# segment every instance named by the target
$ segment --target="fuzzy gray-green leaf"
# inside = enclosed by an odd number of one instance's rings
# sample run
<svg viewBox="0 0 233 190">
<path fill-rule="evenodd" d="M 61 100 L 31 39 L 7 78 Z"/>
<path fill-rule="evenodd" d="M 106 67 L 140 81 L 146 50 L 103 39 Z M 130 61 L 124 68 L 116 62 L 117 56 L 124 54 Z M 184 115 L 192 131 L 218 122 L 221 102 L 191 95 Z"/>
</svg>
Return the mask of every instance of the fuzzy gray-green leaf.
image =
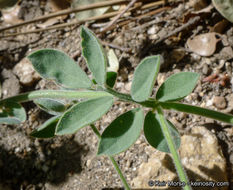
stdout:
<svg viewBox="0 0 233 190">
<path fill-rule="evenodd" d="M 229 21 L 233 23 L 233 1 L 231 0 L 212 0 L 213 4 L 215 7 L 219 12 L 222 16 L 223 16 Z"/>
<path fill-rule="evenodd" d="M 35 130 L 30 134 L 32 137 L 39 138 L 51 138 L 55 136 L 55 132 L 56 126 L 58 122 L 58 121 L 61 116 L 55 116 L 51 118 L 44 123 L 38 128 Z"/>
<path fill-rule="evenodd" d="M 148 112 L 145 118 L 144 127 L 144 134 L 149 144 L 153 147 L 160 151 L 165 152 L 170 152 L 165 138 L 164 137 L 160 123 L 158 117 L 152 112 Z M 178 131 L 177 130 L 170 121 L 167 120 L 167 124 L 169 128 L 171 134 L 176 147 L 178 149 L 180 145 L 180 136 Z"/>
<path fill-rule="evenodd" d="M 66 106 L 65 104 L 62 100 L 58 100 L 47 98 L 40 98 L 42 99 L 38 99 L 34 100 L 34 104 L 35 103 L 43 110 L 53 115 L 57 115 L 60 114 L 66 110 Z"/>
<path fill-rule="evenodd" d="M 82 47 L 82 53 L 85 59 L 90 70 L 91 71 L 96 82 L 101 85 L 104 85 L 106 80 L 106 72 L 107 62 L 107 58 L 105 54 L 102 46 L 99 41 L 94 34 L 94 33 L 87 28 L 83 26 L 81 27 Z"/>
<path fill-rule="evenodd" d="M 146 58 L 137 66 L 137 67 L 134 74 L 133 83 L 132 81 L 131 95 L 134 100 L 140 102 L 147 100 L 150 96 L 152 92 L 153 87 L 156 79 L 156 77 L 159 71 L 160 66 L 160 62 L 161 56 L 151 56 Z"/>
<path fill-rule="evenodd" d="M 67 88 L 75 89 L 84 88 L 90 88 L 92 84 L 90 79 L 88 78 L 86 74 L 69 56 L 62 52 L 57 50 L 51 49 L 42 49 L 44 50 L 39 50 L 29 55 L 28 57 L 32 64 L 35 70 L 43 77 L 47 79 L 52 79 L 54 80 L 58 83 Z"/>
<path fill-rule="evenodd" d="M 106 128 L 101 136 L 101 139 L 99 145 L 98 151 L 98 155 L 102 155 L 102 154 L 111 156 L 119 153 L 126 150 L 127 149 L 136 141 L 140 134 L 142 127 L 143 127 L 144 117 L 143 111 L 139 108 L 135 109 L 127 112 L 121 115 L 117 118 Z"/>
<path fill-rule="evenodd" d="M 4 103 L 4 105 L 2 105 L 2 113 L 0 113 L 0 124 L 10 124 L 8 125 L 20 124 L 20 123 L 25 121 L 26 119 L 26 113 L 23 107 L 19 104 L 15 102 L 9 102 L 11 101 Z"/>
<path fill-rule="evenodd" d="M 113 97 L 109 96 L 108 97 L 104 97 L 92 99 L 85 101 L 76 104 L 67 111 L 65 113 L 60 120 L 58 124 L 56 130 L 56 135 L 72 134 L 83 127 L 84 127 L 92 123 L 97 120 L 109 110 L 113 103 Z"/>
<path fill-rule="evenodd" d="M 195 87 L 199 77 L 199 75 L 198 73 L 188 72 L 180 72 L 169 77 L 159 88 L 156 95 L 156 99 L 163 102 L 168 101 L 172 101 L 179 100 L 183 98 L 192 92 L 194 88 Z"/>
</svg>

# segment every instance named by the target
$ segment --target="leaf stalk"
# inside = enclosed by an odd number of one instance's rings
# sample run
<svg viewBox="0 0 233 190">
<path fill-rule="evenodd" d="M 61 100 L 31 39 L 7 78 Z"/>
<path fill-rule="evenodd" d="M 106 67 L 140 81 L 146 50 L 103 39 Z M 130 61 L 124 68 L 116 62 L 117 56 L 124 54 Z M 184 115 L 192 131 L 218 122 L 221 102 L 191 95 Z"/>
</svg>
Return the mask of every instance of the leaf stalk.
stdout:
<svg viewBox="0 0 233 190">
<path fill-rule="evenodd" d="M 13 102 L 17 102 L 19 103 L 33 100 L 41 98 L 45 98 L 64 99 L 72 99 L 87 98 L 85 99 L 96 98 L 106 96 L 112 96 L 112 95 L 106 92 L 100 91 L 84 91 L 66 90 L 42 90 L 40 91 L 33 91 L 25 93 L 24 93 L 11 97 L 1 100 L 0 101 L 0 106 L 5 104 L 5 103 L 9 101 Z"/>
<path fill-rule="evenodd" d="M 181 159 L 180 161 L 179 155 L 177 151 L 173 140 L 168 127 L 166 121 L 164 117 L 163 112 L 160 106 L 156 108 L 159 116 L 160 124 L 161 122 L 162 131 L 167 142 L 168 147 L 172 155 L 173 160 L 180 180 L 185 183 L 185 186 L 182 188 L 185 190 L 191 190 L 191 186 L 188 183 L 188 178 L 184 169 L 182 166 Z"/>
<path fill-rule="evenodd" d="M 130 188 L 121 170 L 118 165 L 113 156 L 108 156 L 108 157 L 111 161 L 120 178 L 123 184 L 125 189 L 128 190 L 130 190 Z M 100 140 L 101 136 L 101 135 L 97 128 L 96 128 L 94 124 L 92 124 L 90 125 L 93 131 Z"/>
</svg>

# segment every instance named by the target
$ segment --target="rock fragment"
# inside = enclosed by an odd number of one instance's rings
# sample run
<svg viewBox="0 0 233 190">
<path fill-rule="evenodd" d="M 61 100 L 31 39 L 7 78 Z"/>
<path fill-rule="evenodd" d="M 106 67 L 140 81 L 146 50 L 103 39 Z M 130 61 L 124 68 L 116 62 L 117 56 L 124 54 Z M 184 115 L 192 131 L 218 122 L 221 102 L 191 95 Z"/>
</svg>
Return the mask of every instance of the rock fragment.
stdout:
<svg viewBox="0 0 233 190">
<path fill-rule="evenodd" d="M 24 58 L 17 64 L 16 65 L 13 69 L 14 74 L 17 75 L 20 81 L 20 83 L 26 86 L 31 86 L 37 81 L 40 79 L 40 75 L 35 71 L 32 65 L 28 59 Z"/>
<path fill-rule="evenodd" d="M 9 97 L 14 96 L 20 93 L 20 86 L 19 82 L 17 78 L 12 72 L 11 70 L 3 69 L 3 72 L 2 70 L 1 75 L 3 79 L 2 90 L 1 89 L 3 98 L 5 98 Z"/>
<path fill-rule="evenodd" d="M 213 104 L 216 108 L 221 109 L 225 109 L 226 107 L 226 102 L 225 98 L 220 96 L 216 96 L 215 98 L 214 96 L 213 103 Z"/>
<path fill-rule="evenodd" d="M 215 135 L 208 130 L 203 126 L 192 128 L 192 129 L 190 134 L 183 135 L 181 138 L 181 145 L 179 151 L 182 163 L 188 173 L 189 179 L 193 181 L 227 181 L 226 166 L 226 161 L 222 153 L 221 147 L 218 145 L 218 141 Z M 137 172 L 137 176 L 132 180 L 132 184 L 133 188 L 146 189 L 166 189 L 168 186 L 154 186 L 154 185 L 150 187 L 148 183 L 150 180 L 164 182 L 173 181 L 177 181 L 177 177 L 176 173 L 171 156 L 162 152 L 160 152 L 150 147 L 151 156 L 146 163 L 142 163 L 139 168 Z M 221 188 L 225 190 L 229 188 L 226 186 Z M 218 188 L 214 186 L 213 190 L 217 190 Z"/>
</svg>

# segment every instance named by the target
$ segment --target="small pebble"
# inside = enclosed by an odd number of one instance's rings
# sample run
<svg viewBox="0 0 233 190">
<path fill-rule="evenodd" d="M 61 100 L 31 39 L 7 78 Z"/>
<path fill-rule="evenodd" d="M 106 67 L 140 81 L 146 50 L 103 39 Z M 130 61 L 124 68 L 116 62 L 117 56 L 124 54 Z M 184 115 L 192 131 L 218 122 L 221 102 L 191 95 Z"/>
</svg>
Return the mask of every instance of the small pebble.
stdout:
<svg viewBox="0 0 233 190">
<path fill-rule="evenodd" d="M 213 99 L 208 99 L 206 103 L 207 108 L 208 107 L 213 105 Z"/>
<path fill-rule="evenodd" d="M 18 147 L 16 148 L 15 149 L 15 153 L 16 153 L 20 152 L 20 148 Z"/>
<path fill-rule="evenodd" d="M 30 86 L 40 79 L 40 75 L 35 71 L 32 65 L 28 59 L 24 58 L 15 66 L 13 70 L 14 74 L 18 76 L 21 83 L 26 86 Z"/>
<path fill-rule="evenodd" d="M 147 33 L 150 35 L 152 35 L 156 33 L 156 29 L 155 26 L 152 26 L 152 27 L 148 29 Z"/>
<path fill-rule="evenodd" d="M 210 65 L 212 63 L 211 60 L 212 59 L 205 59 L 205 63 L 208 65 Z"/>
<path fill-rule="evenodd" d="M 210 70 L 207 64 L 204 64 L 203 68 L 202 69 L 202 73 L 206 75 L 208 75 L 210 72 Z"/>
<path fill-rule="evenodd" d="M 204 95 L 203 91 L 202 93 L 201 91 L 199 94 L 200 97 L 203 97 Z"/>
<path fill-rule="evenodd" d="M 89 158 L 86 162 L 86 166 L 89 167 L 90 167 L 91 163 L 91 160 Z"/>
<path fill-rule="evenodd" d="M 219 109 L 225 109 L 226 107 L 226 101 L 224 97 L 216 96 L 215 98 L 214 96 L 213 102 L 214 106 Z"/>
<path fill-rule="evenodd" d="M 158 73 L 157 80 L 157 82 L 159 86 L 165 81 L 166 77 L 164 74 L 160 73 Z"/>
</svg>

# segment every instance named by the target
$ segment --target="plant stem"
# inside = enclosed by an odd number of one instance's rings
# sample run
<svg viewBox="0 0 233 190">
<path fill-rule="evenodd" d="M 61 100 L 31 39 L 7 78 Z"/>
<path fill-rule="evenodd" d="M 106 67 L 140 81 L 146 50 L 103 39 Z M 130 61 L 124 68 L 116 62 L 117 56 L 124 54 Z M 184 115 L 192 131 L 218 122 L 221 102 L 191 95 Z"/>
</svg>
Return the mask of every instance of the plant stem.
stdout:
<svg viewBox="0 0 233 190">
<path fill-rule="evenodd" d="M 97 128 L 96 128 L 94 124 L 90 124 L 91 127 L 93 131 L 100 140 L 101 136 L 101 135 Z"/>
<path fill-rule="evenodd" d="M 121 171 L 121 170 L 118 165 L 114 158 L 115 157 L 109 156 L 108 157 L 111 161 L 120 178 L 126 190 L 130 190 L 130 188 L 122 172 Z M 92 124 L 90 125 L 92 129 L 96 135 L 100 140 L 101 136 L 101 135 L 98 130 L 95 126 L 96 125 Z"/>
<path fill-rule="evenodd" d="M 191 190 L 191 186 L 188 183 L 188 178 L 180 160 L 178 152 L 176 150 L 175 145 L 174 143 L 168 127 L 166 121 L 166 119 L 164 117 L 163 112 L 160 106 L 158 106 L 157 109 L 161 126 L 162 128 L 163 133 L 170 151 L 172 155 L 177 172 L 181 182 L 185 182 L 186 185 L 182 188 L 185 190 Z"/>
<path fill-rule="evenodd" d="M 114 158 L 115 157 L 109 156 L 108 156 L 112 163 L 120 178 L 125 188 L 125 190 L 130 190 L 130 188 L 124 176 L 121 171 L 121 170 L 118 165 Z"/>
<path fill-rule="evenodd" d="M 35 18 L 31 20 L 26 21 L 13 25 L 0 28 L 0 31 L 8 30 L 14 28 L 28 24 L 40 21 L 47 20 L 47 19 L 59 16 L 66 15 L 73 13 L 80 12 L 82 11 L 94 9 L 104 7 L 121 4 L 125 4 L 128 2 L 125 0 L 113 0 L 111 1 L 106 1 L 102 2 L 94 3 L 88 5 L 78 6 L 78 8 L 72 9 L 66 9 L 61 11 L 57 11 L 53 13 L 51 13 L 47 15 Z"/>
<path fill-rule="evenodd" d="M 19 102 L 31 101 L 32 100 L 42 98 L 52 98 L 57 99 L 61 98 L 66 99 L 70 99 L 89 98 L 96 98 L 106 96 L 112 96 L 112 95 L 106 92 L 98 91 L 82 91 L 64 90 L 42 90 L 40 91 L 34 91 L 21 94 L 1 100 L 0 101 L 0 105 L 2 105 L 6 102 L 8 101 Z"/>
<path fill-rule="evenodd" d="M 106 85 L 106 89 L 103 89 L 104 91 L 109 93 L 113 95 L 119 99 L 120 100 L 125 101 L 129 101 L 133 103 L 139 104 L 145 107 L 156 108 L 158 104 L 158 102 L 154 99 L 150 99 L 146 101 L 142 102 L 138 102 L 133 100 L 131 96 L 128 94 L 126 94 L 118 92 L 111 88 L 107 86 Z"/>
<path fill-rule="evenodd" d="M 134 101 L 129 94 L 126 94 L 118 92 L 107 86 L 106 85 L 106 89 L 102 89 L 105 91 L 115 96 L 121 100 L 125 101 L 129 101 L 135 103 L 139 103 L 135 101 Z"/>
<path fill-rule="evenodd" d="M 162 108 L 167 109 L 175 109 L 173 110 L 184 112 L 198 115 L 210 118 L 221 121 L 228 123 L 233 124 L 233 115 L 228 114 L 212 110 L 209 109 L 196 106 L 174 102 L 159 102 L 159 106 L 160 104 Z"/>
</svg>

